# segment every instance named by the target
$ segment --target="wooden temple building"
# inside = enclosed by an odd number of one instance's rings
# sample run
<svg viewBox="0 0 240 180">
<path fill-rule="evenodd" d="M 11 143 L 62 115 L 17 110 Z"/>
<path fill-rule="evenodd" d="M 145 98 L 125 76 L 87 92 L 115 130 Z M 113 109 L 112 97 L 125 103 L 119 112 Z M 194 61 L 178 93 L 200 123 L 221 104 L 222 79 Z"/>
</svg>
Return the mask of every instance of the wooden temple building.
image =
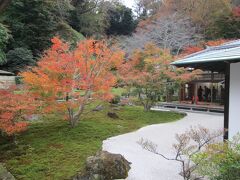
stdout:
<svg viewBox="0 0 240 180">
<path fill-rule="evenodd" d="M 219 46 L 211 47 L 197 53 L 188 56 L 183 59 L 174 62 L 172 65 L 179 67 L 186 67 L 196 69 L 200 69 L 207 72 L 211 72 L 211 77 L 210 79 L 214 81 L 213 83 L 221 83 L 224 87 L 224 124 L 225 134 L 224 138 L 226 139 L 234 137 L 236 134 L 240 133 L 240 119 L 239 115 L 240 111 L 240 40 L 236 40 L 224 44 Z M 199 95 L 197 94 L 196 85 L 194 90 L 195 96 Z M 220 74 L 224 74 L 224 79 L 222 79 Z M 215 75 L 220 77 L 218 78 L 214 78 Z M 209 79 L 209 75 L 207 75 L 208 79 Z"/>
</svg>

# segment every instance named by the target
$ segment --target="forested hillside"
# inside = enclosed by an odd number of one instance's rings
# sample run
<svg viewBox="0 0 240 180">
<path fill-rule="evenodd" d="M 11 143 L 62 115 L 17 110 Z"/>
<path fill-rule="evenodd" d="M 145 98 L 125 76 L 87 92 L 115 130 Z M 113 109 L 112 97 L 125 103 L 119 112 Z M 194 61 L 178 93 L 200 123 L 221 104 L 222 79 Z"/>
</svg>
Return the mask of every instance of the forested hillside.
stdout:
<svg viewBox="0 0 240 180">
<path fill-rule="evenodd" d="M 23 0 L 5 1 L 1 1 L 0 32 L 0 61 L 1 69 L 17 72 L 21 71 L 27 66 L 36 64 L 35 63 L 45 50 L 51 45 L 50 41 L 52 37 L 57 36 L 72 44 L 73 47 L 80 39 L 91 37 L 98 39 L 106 38 L 106 36 L 119 35 L 129 35 L 135 30 L 135 22 L 132 11 L 121 3 L 116 1 L 111 2 L 96 0 Z"/>
<path fill-rule="evenodd" d="M 110 1 L 98 0 L 14 0 L 2 0 L 0 6 L 0 69 L 11 71 L 16 73 L 23 70 L 28 66 L 35 65 L 36 61 L 40 58 L 43 52 L 51 46 L 50 39 L 55 36 L 58 36 L 71 44 L 73 49 L 79 40 L 91 37 L 95 39 L 105 39 L 110 41 L 116 43 L 129 53 L 138 48 L 143 48 L 147 42 L 152 42 L 161 48 L 170 49 L 173 54 L 179 54 L 186 46 L 195 45 L 207 40 L 228 39 L 240 38 L 240 9 L 238 0 L 164 0 L 136 0 L 135 6 L 131 9 L 125 6 L 121 1 L 115 0 Z"/>
<path fill-rule="evenodd" d="M 191 46 L 208 41 L 223 39 L 235 39 L 240 38 L 240 8 L 238 0 L 233 1 L 231 0 L 164 0 L 166 1 L 158 0 L 139 0 L 136 8 L 139 20 L 139 23 L 135 33 L 130 37 L 122 38 L 122 46 L 129 54 L 137 48 L 143 48 L 147 42 L 153 42 L 161 48 L 170 49 L 173 54 L 178 54 L 186 47 Z"/>
</svg>

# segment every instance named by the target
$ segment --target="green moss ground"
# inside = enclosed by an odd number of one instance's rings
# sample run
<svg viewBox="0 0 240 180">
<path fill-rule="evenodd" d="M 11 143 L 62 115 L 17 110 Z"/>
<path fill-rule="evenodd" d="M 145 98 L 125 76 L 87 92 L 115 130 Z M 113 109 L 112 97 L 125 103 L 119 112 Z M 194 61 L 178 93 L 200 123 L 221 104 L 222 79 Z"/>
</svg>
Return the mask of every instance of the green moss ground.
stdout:
<svg viewBox="0 0 240 180">
<path fill-rule="evenodd" d="M 112 93 L 115 95 L 121 96 L 123 94 L 121 93 L 125 93 L 128 91 L 124 88 L 112 88 Z"/>
<path fill-rule="evenodd" d="M 112 120 L 106 116 L 107 111 L 96 112 L 92 112 L 86 115 L 76 128 L 71 129 L 66 121 L 64 121 L 56 117 L 46 118 L 40 122 L 36 122 L 30 126 L 30 128 L 18 138 L 18 146 L 14 146 L 1 139 L 0 140 L 0 161 L 4 162 L 9 171 L 18 179 L 31 180 L 55 180 L 68 179 L 82 169 L 85 161 L 87 157 L 94 154 L 101 149 L 102 141 L 109 137 L 133 131 L 150 124 L 163 123 L 179 120 L 183 115 L 170 112 L 144 112 L 141 107 L 122 107 L 122 109 L 117 112 L 121 119 L 117 120 Z"/>
</svg>

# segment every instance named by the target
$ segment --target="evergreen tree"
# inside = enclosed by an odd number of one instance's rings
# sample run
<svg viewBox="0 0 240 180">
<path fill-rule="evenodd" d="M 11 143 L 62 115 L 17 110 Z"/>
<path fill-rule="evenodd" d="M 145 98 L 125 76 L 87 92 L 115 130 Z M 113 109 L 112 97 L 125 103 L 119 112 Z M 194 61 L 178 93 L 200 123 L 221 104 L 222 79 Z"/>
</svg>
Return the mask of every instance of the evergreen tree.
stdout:
<svg viewBox="0 0 240 180">
<path fill-rule="evenodd" d="M 8 51 L 8 53 L 6 55 L 7 63 L 3 66 L 1 67 L 4 69 L 12 72 L 17 73 L 23 70 L 28 66 L 31 66 L 35 64 L 35 61 L 31 51 L 25 48 L 15 48 L 15 49 Z"/>
<path fill-rule="evenodd" d="M 105 31 L 105 30 L 108 25 L 106 17 L 106 10 L 104 6 L 106 4 L 108 4 L 103 1 L 91 0 L 84 0 L 80 1 L 73 1 L 72 4 L 74 8 L 71 12 L 70 15 L 69 21 L 71 26 L 77 31 L 81 33 L 85 36 L 91 36 L 98 37 L 104 35 Z"/>
<path fill-rule="evenodd" d="M 6 46 L 6 45 L 10 37 L 10 35 L 8 30 L 4 25 L 0 23 L 0 65 L 5 63 L 6 62 L 5 51 L 4 53 Z"/>
<path fill-rule="evenodd" d="M 214 22 L 208 27 L 206 31 L 207 33 L 207 38 L 210 39 L 220 39 L 218 38 L 231 39 L 240 38 L 240 7 L 237 7 L 233 8 L 232 12 L 219 16 L 216 17 Z"/>
<path fill-rule="evenodd" d="M 114 8 L 109 9 L 108 12 L 109 23 L 109 27 L 106 32 L 108 36 L 109 35 L 131 35 L 135 29 L 136 27 L 136 22 L 134 19 L 133 13 L 131 9 L 119 3 L 117 3 Z"/>
<path fill-rule="evenodd" d="M 50 45 L 50 40 L 54 34 L 56 26 L 56 22 L 54 16 L 51 12 L 51 6 L 49 6 L 48 2 L 44 0 L 14 0 L 6 10 L 3 15 L 3 23 L 7 25 L 11 32 L 13 37 L 8 48 L 10 50 L 15 48 L 22 47 L 31 50 L 34 56 L 37 56 L 41 54 L 43 50 L 47 49 Z"/>
</svg>

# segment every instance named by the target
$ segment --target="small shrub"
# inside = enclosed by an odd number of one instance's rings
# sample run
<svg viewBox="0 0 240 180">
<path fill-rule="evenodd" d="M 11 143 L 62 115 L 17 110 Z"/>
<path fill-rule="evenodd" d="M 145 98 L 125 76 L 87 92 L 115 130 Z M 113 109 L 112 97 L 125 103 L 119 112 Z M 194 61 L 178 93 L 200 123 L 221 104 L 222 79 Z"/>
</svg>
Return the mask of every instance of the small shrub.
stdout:
<svg viewBox="0 0 240 180">
<path fill-rule="evenodd" d="M 168 157 L 163 154 L 158 152 L 157 149 L 157 144 L 155 144 L 151 141 L 142 139 L 140 141 L 136 142 L 143 147 L 142 148 L 162 157 L 167 160 L 171 161 L 175 161 L 181 164 L 181 172 L 178 174 L 182 176 L 184 180 L 199 180 L 205 178 L 205 173 L 204 175 L 198 174 L 197 170 L 202 166 L 202 159 L 206 156 L 202 155 L 203 156 L 199 158 L 199 161 L 192 162 L 193 157 L 195 157 L 199 155 L 197 154 L 201 154 L 202 150 L 206 148 L 211 144 L 215 142 L 221 135 L 222 137 L 222 131 L 218 131 L 212 132 L 206 128 L 201 126 L 197 127 L 191 127 L 191 129 L 182 134 L 176 134 L 176 138 L 177 142 L 173 144 L 173 148 L 176 153 L 173 157 Z M 224 179 L 227 180 L 231 180 L 229 179 Z"/>
<path fill-rule="evenodd" d="M 1 90 L 0 93 L 0 131 L 2 135 L 13 136 L 26 130 L 27 128 L 29 123 L 27 121 L 26 117 L 27 115 L 31 115 L 36 109 L 37 105 L 35 103 L 34 99 L 28 96 L 28 94 L 16 93 L 19 89 L 18 90 L 15 86 L 5 90 Z"/>
<path fill-rule="evenodd" d="M 202 165 L 198 167 L 198 171 L 201 175 L 209 177 L 210 180 L 240 180 L 240 135 L 236 136 L 233 141 L 228 142 L 209 145 L 205 151 L 200 153 L 193 158 L 194 163 L 199 163 Z"/>
<path fill-rule="evenodd" d="M 128 97 L 130 95 L 128 94 L 130 93 L 124 92 L 120 94 L 124 97 Z"/>
<path fill-rule="evenodd" d="M 16 85 L 23 84 L 22 79 L 22 77 L 21 76 L 17 76 L 16 75 L 15 80 Z"/>
<path fill-rule="evenodd" d="M 117 95 L 109 102 L 112 104 L 119 104 L 121 99 L 122 98 L 118 95 Z"/>
<path fill-rule="evenodd" d="M 7 64 L 7 70 L 15 72 L 18 72 L 25 69 L 27 65 L 28 66 L 33 65 L 35 64 L 35 60 L 34 58 L 31 50 L 24 48 L 20 47 L 22 48 L 16 48 L 12 50 L 8 51 L 6 55 L 7 61 L 6 66 Z"/>
</svg>

